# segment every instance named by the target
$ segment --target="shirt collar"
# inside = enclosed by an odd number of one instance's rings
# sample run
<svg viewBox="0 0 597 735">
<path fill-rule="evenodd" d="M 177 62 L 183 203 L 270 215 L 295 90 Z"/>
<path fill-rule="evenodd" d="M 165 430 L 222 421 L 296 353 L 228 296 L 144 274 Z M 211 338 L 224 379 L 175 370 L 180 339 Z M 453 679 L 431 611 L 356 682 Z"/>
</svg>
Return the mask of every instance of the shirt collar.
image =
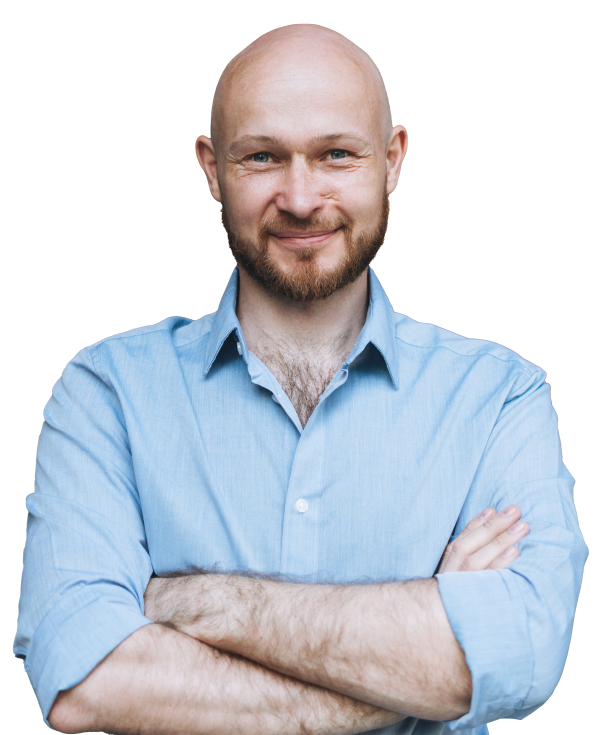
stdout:
<svg viewBox="0 0 597 735">
<path fill-rule="evenodd" d="M 397 387 L 397 362 L 394 313 L 390 302 L 374 272 L 369 267 L 369 291 L 370 299 L 366 321 L 354 347 L 346 360 L 347 365 L 353 362 L 371 342 L 383 357 L 394 386 Z M 235 268 L 228 283 L 214 317 L 206 354 L 204 368 L 204 375 L 208 374 L 224 343 L 234 330 L 237 336 L 243 358 L 247 361 L 247 348 L 240 324 L 236 315 L 236 301 L 238 282 L 238 269 Z"/>
</svg>

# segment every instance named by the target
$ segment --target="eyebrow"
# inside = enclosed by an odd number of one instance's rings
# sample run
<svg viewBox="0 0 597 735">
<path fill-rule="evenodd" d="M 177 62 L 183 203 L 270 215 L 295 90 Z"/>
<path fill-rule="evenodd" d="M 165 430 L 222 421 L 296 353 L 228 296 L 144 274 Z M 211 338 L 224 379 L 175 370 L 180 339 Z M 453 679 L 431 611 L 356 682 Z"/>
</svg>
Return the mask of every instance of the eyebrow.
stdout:
<svg viewBox="0 0 597 735">
<path fill-rule="evenodd" d="M 241 147 L 254 144 L 277 147 L 284 147 L 284 141 L 274 136 L 256 135 L 245 135 L 232 143 L 227 152 L 234 155 Z M 339 141 L 356 144 L 363 146 L 369 145 L 367 141 L 351 133 L 334 133 L 332 134 L 324 134 L 312 137 L 308 142 L 308 146 L 327 144 L 331 144 Z"/>
</svg>

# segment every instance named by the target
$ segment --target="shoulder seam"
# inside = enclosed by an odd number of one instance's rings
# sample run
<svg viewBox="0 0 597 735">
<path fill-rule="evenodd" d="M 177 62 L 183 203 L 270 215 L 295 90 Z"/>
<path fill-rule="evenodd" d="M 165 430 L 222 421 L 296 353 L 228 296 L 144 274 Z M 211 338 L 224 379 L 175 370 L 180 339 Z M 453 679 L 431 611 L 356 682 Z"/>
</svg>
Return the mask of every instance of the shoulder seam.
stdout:
<svg viewBox="0 0 597 735">
<path fill-rule="evenodd" d="M 494 359 L 504 363 L 511 362 L 516 362 L 522 369 L 527 371 L 531 375 L 541 371 L 543 369 L 537 365 L 537 370 L 533 370 L 519 361 L 521 360 L 527 359 L 519 355 L 520 360 L 515 357 L 508 360 L 493 354 L 491 352 L 467 354 L 461 352 L 457 352 L 446 345 L 416 345 L 395 334 L 394 339 L 398 340 L 406 345 L 410 347 L 417 347 L 423 349 L 436 349 L 439 347 L 461 357 L 493 357 Z"/>
</svg>

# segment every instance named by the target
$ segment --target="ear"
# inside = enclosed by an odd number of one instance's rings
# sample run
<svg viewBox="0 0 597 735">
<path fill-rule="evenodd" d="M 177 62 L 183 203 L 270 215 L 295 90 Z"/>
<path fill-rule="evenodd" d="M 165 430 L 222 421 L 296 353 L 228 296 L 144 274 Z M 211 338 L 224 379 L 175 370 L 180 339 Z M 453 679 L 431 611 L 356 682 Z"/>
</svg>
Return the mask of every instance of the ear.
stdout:
<svg viewBox="0 0 597 735">
<path fill-rule="evenodd" d="M 408 138 L 406 130 L 403 126 L 396 126 L 392 130 L 386 151 L 387 179 L 387 192 L 390 193 L 396 188 L 403 160 L 407 150 Z"/>
<path fill-rule="evenodd" d="M 212 142 L 208 135 L 200 135 L 195 142 L 195 154 L 197 158 L 197 173 L 200 179 L 206 184 L 213 201 L 215 209 L 219 212 L 218 203 L 222 201 L 222 196 L 218 182 L 218 170 L 215 150 Z"/>
</svg>

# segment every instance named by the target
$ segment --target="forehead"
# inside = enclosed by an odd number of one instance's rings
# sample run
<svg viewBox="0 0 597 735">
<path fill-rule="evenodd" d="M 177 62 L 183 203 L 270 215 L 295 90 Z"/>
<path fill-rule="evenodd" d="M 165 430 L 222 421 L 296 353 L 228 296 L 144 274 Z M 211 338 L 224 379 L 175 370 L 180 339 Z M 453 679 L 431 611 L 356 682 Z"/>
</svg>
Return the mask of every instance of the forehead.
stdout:
<svg viewBox="0 0 597 735">
<path fill-rule="evenodd" d="M 382 125 L 376 81 L 356 60 L 347 55 L 312 53 L 305 49 L 296 54 L 270 53 L 249 59 L 233 70 L 222 101 L 221 116 L 222 143 L 227 147 L 240 137 L 263 135 L 291 141 L 310 140 L 340 131 L 364 137 L 374 143 L 382 138 Z"/>
</svg>

